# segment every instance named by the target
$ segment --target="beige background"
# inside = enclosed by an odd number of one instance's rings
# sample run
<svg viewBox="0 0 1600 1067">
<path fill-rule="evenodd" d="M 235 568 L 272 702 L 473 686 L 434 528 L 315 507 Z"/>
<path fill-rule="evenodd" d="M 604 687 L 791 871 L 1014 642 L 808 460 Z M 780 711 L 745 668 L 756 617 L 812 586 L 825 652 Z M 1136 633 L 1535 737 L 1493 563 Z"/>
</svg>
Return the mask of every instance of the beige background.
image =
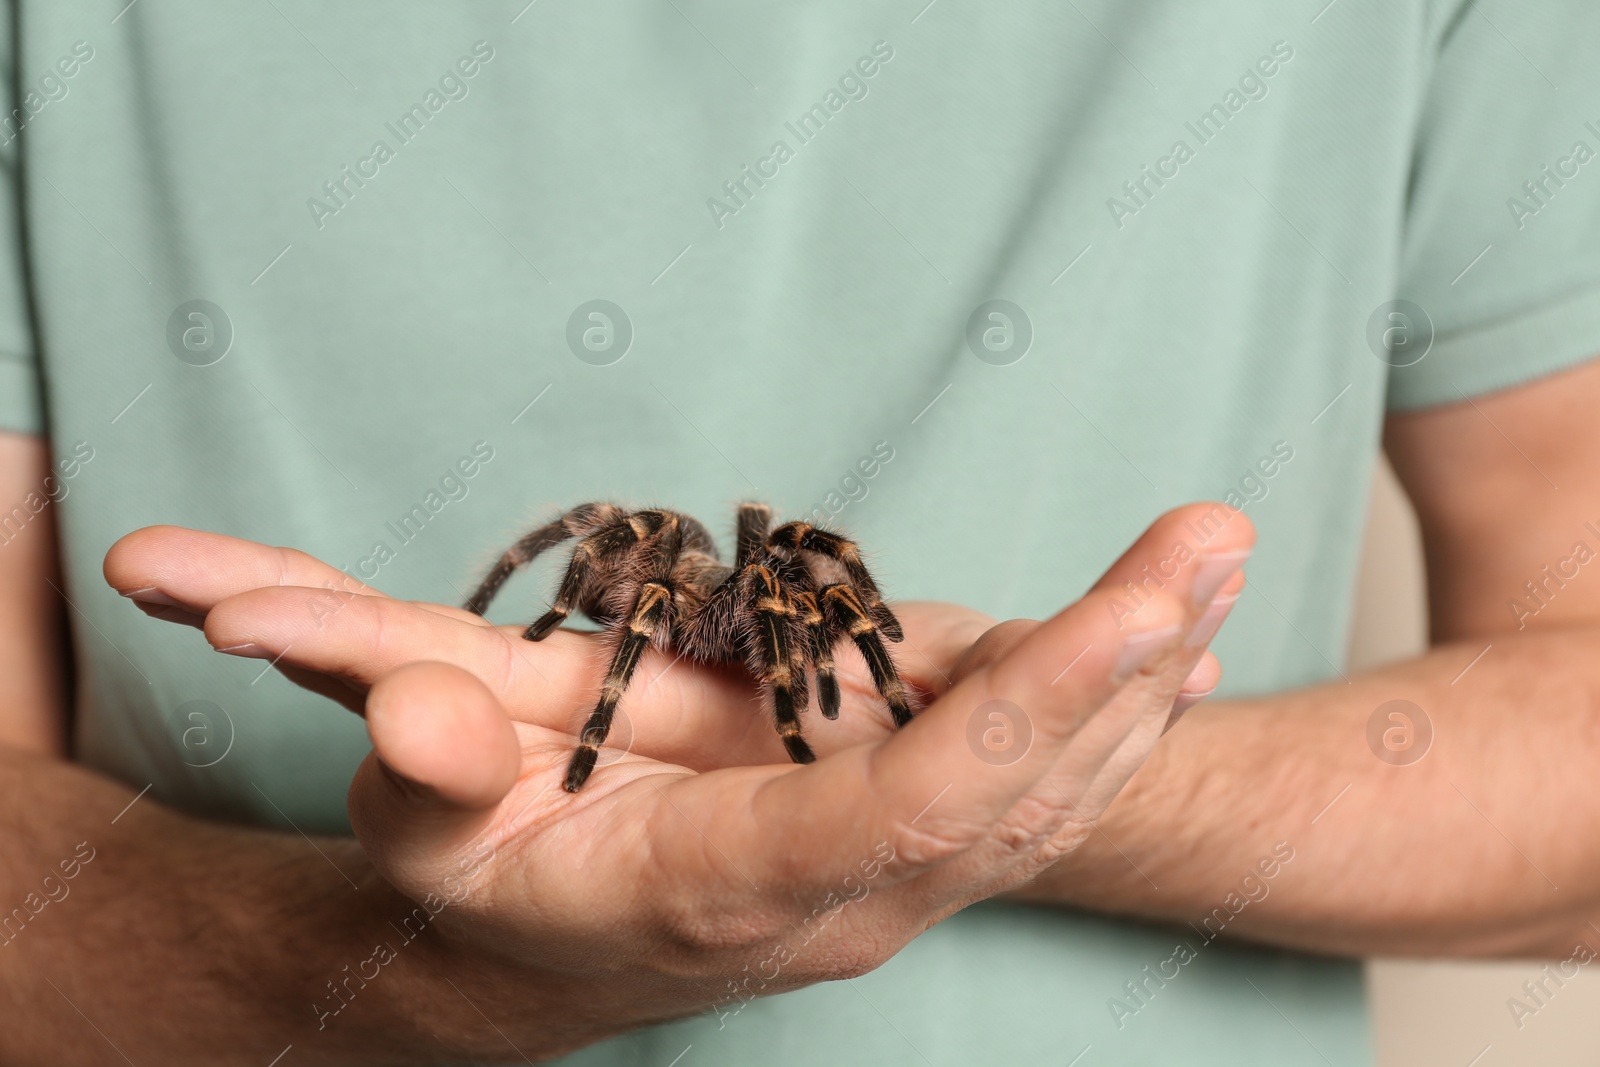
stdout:
<svg viewBox="0 0 1600 1067">
<path fill-rule="evenodd" d="M 1520 995 L 1521 983 L 1536 976 L 1544 962 L 1460 963 L 1373 960 L 1369 965 L 1369 992 L 1379 1067 L 1594 1067 L 1600 1063 L 1600 981 L 1586 967 L 1532 1017 L 1523 1017 L 1521 1030 L 1513 1021 L 1506 999 Z M 1375 483 L 1364 551 L 1350 661 L 1356 669 L 1404 656 L 1426 647 L 1426 616 L 1420 547 L 1414 515 L 1386 464 L 1381 464 Z"/>
</svg>

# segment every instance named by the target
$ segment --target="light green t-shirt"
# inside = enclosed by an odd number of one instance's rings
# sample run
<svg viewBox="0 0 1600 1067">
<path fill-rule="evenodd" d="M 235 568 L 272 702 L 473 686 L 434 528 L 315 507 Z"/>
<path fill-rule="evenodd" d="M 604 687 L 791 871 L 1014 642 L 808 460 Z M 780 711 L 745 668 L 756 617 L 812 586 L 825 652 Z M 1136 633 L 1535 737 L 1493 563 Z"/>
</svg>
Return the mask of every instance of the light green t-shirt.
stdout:
<svg viewBox="0 0 1600 1067">
<path fill-rule="evenodd" d="M 946 598 L 1001 616 L 1041 616 L 1074 599 L 1160 509 L 1201 497 L 1241 504 L 1261 531 L 1248 591 L 1217 643 L 1229 694 L 1265 693 L 1338 676 L 1368 481 L 1385 408 L 1447 403 L 1566 367 L 1600 350 L 1600 8 L 1590 0 L 1231 0 L 745 3 L 681 0 L 423 5 L 12 0 L 0 22 L 8 92 L 0 218 L 0 427 L 52 435 L 61 475 L 3 521 L 58 509 L 77 660 L 76 753 L 89 764 L 188 810 L 310 831 L 344 829 L 347 781 L 368 746 L 360 720 L 251 662 L 214 656 L 192 632 L 146 619 L 104 585 L 99 563 L 115 538 L 146 523 L 177 523 L 305 549 L 399 596 L 459 603 L 491 555 L 556 507 L 597 499 L 670 504 L 727 533 L 735 500 L 757 497 L 794 516 L 819 514 L 864 542 L 892 598 Z M 875 973 L 640 1032 L 573 1055 L 572 1064 L 1365 1064 L 1370 1058 L 1359 966 L 1062 911 L 989 904 L 945 921 Z M 493 606 L 498 622 L 535 618 L 551 589 L 543 567 L 516 579 Z M 1323 846 L 1310 824 L 1284 842 L 1299 856 Z"/>
</svg>

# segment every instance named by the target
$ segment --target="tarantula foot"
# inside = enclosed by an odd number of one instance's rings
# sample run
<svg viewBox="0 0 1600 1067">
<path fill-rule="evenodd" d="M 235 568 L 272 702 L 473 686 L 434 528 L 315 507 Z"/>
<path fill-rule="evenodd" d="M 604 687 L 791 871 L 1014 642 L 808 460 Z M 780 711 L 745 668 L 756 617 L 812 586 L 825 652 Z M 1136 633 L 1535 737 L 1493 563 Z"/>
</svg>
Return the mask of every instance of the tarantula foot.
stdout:
<svg viewBox="0 0 1600 1067">
<path fill-rule="evenodd" d="M 531 641 L 540 641 L 559 626 L 566 618 L 565 614 L 552 610 L 537 620 L 526 629 L 523 635 L 524 639 Z"/>
<path fill-rule="evenodd" d="M 580 790 L 596 766 L 598 755 L 597 749 L 585 743 L 575 751 L 569 763 L 564 782 L 564 790 L 574 794 Z"/>
<path fill-rule="evenodd" d="M 782 739 L 793 763 L 805 764 L 814 762 L 816 758 L 814 752 L 798 732 L 781 734 Z"/>
<path fill-rule="evenodd" d="M 824 718 L 832 720 L 839 718 L 841 698 L 837 680 L 831 672 L 825 672 L 818 670 L 816 679 L 820 709 Z"/>
</svg>

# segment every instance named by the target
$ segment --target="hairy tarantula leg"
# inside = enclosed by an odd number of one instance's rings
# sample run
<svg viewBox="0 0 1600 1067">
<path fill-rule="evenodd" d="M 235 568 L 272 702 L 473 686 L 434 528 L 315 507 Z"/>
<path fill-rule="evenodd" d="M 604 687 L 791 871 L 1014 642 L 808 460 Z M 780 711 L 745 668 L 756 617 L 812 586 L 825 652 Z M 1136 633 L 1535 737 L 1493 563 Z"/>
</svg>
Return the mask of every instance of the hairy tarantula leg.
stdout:
<svg viewBox="0 0 1600 1067">
<path fill-rule="evenodd" d="M 849 634 L 862 654 L 870 670 L 876 687 L 887 703 L 897 728 L 903 726 L 912 719 L 906 693 L 897 671 L 878 633 L 878 628 L 856 590 L 841 583 L 824 587 L 820 593 L 824 610 L 832 612 L 839 626 Z"/>
<path fill-rule="evenodd" d="M 810 653 L 817 685 L 819 706 L 823 716 L 831 720 L 838 718 L 840 707 L 840 696 L 831 649 L 836 637 L 827 615 L 819 608 L 816 593 L 802 592 L 795 595 L 802 622 L 807 630 L 811 645 Z"/>
<path fill-rule="evenodd" d="M 625 513 L 610 503 L 592 502 L 574 507 L 554 520 L 519 539 L 495 564 L 474 593 L 463 605 L 464 609 L 481 616 L 504 582 L 518 569 L 530 563 L 546 550 L 574 536 L 583 535 L 622 519 Z"/>
<path fill-rule="evenodd" d="M 641 586 L 627 619 L 611 631 L 622 634 L 596 705 L 580 736 L 580 745 L 569 764 L 564 783 L 565 791 L 577 793 L 592 772 L 598 759 L 598 749 L 608 735 L 616 709 L 646 649 L 661 627 L 670 625 L 675 617 L 677 587 L 671 578 L 683 549 L 684 531 L 676 514 L 649 510 L 629 517 L 627 523 L 644 543 L 640 550 L 649 560 L 651 577 Z"/>
<path fill-rule="evenodd" d="M 578 598 L 591 565 L 596 561 L 618 550 L 632 546 L 640 540 L 640 534 L 628 517 L 592 533 L 579 542 L 574 551 L 552 607 L 524 631 L 524 638 L 531 641 L 542 640 L 568 618 Z"/>
<path fill-rule="evenodd" d="M 565 791 L 576 793 L 595 769 L 599 748 L 609 734 L 617 706 L 657 628 L 670 619 L 673 603 L 673 590 L 669 582 L 653 579 L 642 586 L 634 607 L 627 620 L 595 708 L 586 722 L 580 736 L 580 744 L 570 760 L 564 782 Z"/>
<path fill-rule="evenodd" d="M 768 540 L 770 545 L 792 552 L 798 550 L 810 551 L 838 561 L 859 593 L 865 613 L 876 623 L 878 629 L 893 642 L 903 640 L 903 630 L 898 620 L 882 599 L 880 591 L 861 559 L 858 547 L 855 543 L 837 534 L 800 522 L 789 522 L 775 529 Z"/>
<path fill-rule="evenodd" d="M 771 508 L 765 504 L 754 502 L 745 502 L 738 505 L 736 528 L 736 549 L 735 566 L 740 568 L 759 562 L 758 558 L 765 548 L 771 521 Z"/>
<path fill-rule="evenodd" d="M 776 728 L 792 760 L 797 763 L 813 763 L 815 755 L 800 733 L 799 710 L 805 705 L 807 697 L 803 672 L 795 672 L 790 636 L 795 610 L 772 571 L 762 566 L 754 566 L 749 569 L 754 573 L 753 605 L 757 615 L 757 639 L 761 657 L 758 678 L 773 691 Z"/>
<path fill-rule="evenodd" d="M 571 530 L 567 528 L 565 516 L 535 530 L 517 541 L 494 565 L 476 590 L 464 605 L 464 609 L 481 616 L 506 580 L 518 569 L 532 561 L 543 552 L 573 536 Z"/>
</svg>

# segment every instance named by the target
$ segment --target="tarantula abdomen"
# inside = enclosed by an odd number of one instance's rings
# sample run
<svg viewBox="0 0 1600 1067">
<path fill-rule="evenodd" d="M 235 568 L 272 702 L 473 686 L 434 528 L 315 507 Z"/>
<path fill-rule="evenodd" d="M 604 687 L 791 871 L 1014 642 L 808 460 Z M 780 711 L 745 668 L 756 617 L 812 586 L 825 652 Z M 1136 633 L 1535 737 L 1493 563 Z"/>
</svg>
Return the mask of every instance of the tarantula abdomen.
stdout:
<svg viewBox="0 0 1600 1067">
<path fill-rule="evenodd" d="M 691 516 L 664 509 L 628 511 L 610 503 L 586 503 L 524 536 L 501 556 L 464 607 L 480 615 L 510 575 L 548 549 L 571 539 L 578 539 L 550 610 L 525 629 L 526 639 L 540 641 L 577 610 L 603 626 L 616 647 L 596 705 L 584 726 L 563 785 L 571 793 L 580 789 L 593 770 L 619 704 L 645 649 L 652 644 L 700 663 L 742 664 L 771 696 L 777 731 L 793 761 L 804 764 L 816 758 L 801 733 L 799 715 L 808 705 L 812 677 L 824 718 L 837 718 L 841 706 L 832 649 L 847 638 L 858 648 L 898 728 L 912 717 L 906 691 L 883 639 L 901 641 L 902 627 L 883 600 L 853 541 L 802 521 L 771 528 L 771 510 L 761 503 L 739 505 L 735 565 L 723 565 L 709 531 Z"/>
</svg>

